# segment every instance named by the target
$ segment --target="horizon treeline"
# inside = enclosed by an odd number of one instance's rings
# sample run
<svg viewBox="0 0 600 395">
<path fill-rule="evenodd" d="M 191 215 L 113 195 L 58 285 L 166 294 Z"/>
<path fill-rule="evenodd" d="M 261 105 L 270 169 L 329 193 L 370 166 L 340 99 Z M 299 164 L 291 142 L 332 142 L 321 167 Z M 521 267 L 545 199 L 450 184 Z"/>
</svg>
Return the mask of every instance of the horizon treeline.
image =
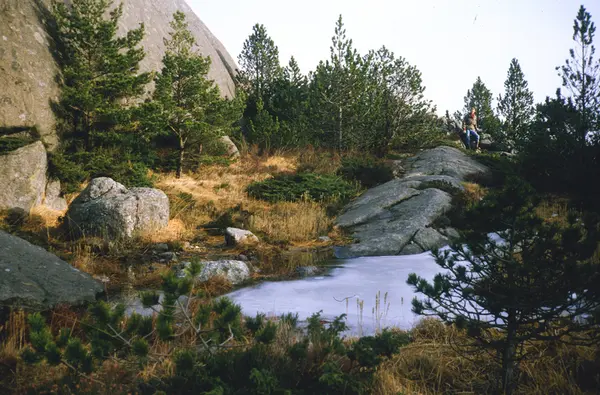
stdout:
<svg viewBox="0 0 600 395">
<path fill-rule="evenodd" d="M 568 97 L 559 88 L 555 97 L 536 104 L 518 60 L 514 58 L 509 65 L 504 91 L 497 96 L 494 109 L 494 96 L 479 76 L 467 91 L 463 110 L 439 118 L 433 103 L 425 98 L 425 87 L 418 67 L 384 47 L 361 54 L 354 47 L 340 16 L 334 27 L 329 59 L 320 61 L 313 72 L 302 74 L 294 57 L 285 66 L 280 63 L 278 47 L 263 25 L 255 24 L 239 55 L 240 70 L 236 77 L 236 98 L 228 100 L 221 97 L 218 86 L 207 77 L 211 60 L 200 53 L 182 12 L 174 15 L 162 69 L 143 73 L 138 66 L 146 54 L 141 45 L 145 32 L 144 24 L 120 36 L 117 28 L 124 9 L 110 0 L 74 0 L 70 8 L 55 0 L 50 9 L 49 31 L 55 42 L 56 58 L 61 68 L 60 80 L 62 93 L 56 109 L 61 147 L 51 158 L 52 173 L 72 189 L 87 178 L 98 176 L 110 176 L 130 186 L 152 185 L 147 170 L 176 171 L 178 177 L 185 169 L 194 169 L 221 151 L 217 137 L 229 135 L 241 146 L 256 146 L 260 155 L 276 149 L 314 147 L 346 153 L 358 152 L 382 158 L 395 151 L 408 151 L 435 146 L 448 140 L 470 108 L 476 107 L 484 137 L 492 137 L 495 150 L 516 152 L 528 178 L 547 189 L 565 183 L 571 189 L 579 189 L 584 181 L 577 176 L 598 170 L 598 140 L 589 132 L 599 130 L 600 110 L 599 61 L 594 52 L 595 26 L 589 13 L 581 5 L 575 20 L 573 33 L 574 47 L 564 65 L 556 67 Z M 146 94 L 152 82 L 157 87 L 151 95 Z"/>
</svg>

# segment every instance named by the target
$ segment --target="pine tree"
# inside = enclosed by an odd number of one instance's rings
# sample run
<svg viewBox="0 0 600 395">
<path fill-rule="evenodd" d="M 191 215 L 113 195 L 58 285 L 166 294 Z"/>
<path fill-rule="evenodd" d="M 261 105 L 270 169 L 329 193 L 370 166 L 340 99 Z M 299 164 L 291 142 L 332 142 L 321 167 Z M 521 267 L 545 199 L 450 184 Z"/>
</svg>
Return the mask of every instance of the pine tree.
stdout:
<svg viewBox="0 0 600 395">
<path fill-rule="evenodd" d="M 287 67 L 283 71 L 281 76 L 276 82 L 271 101 L 271 106 L 275 115 L 280 122 L 280 128 L 277 135 L 279 137 L 278 141 L 273 143 L 279 146 L 296 146 L 305 145 L 310 143 L 307 108 L 308 108 L 308 82 L 307 78 L 301 71 L 297 62 L 293 56 L 292 56 Z"/>
<path fill-rule="evenodd" d="M 471 229 L 448 250 L 435 252 L 435 260 L 444 272 L 436 275 L 432 284 L 414 274 L 409 275 L 408 283 L 419 293 L 425 296 L 426 300 L 413 299 L 413 311 L 419 315 L 433 316 L 467 329 L 470 336 L 474 338 L 473 347 L 495 351 L 501 366 L 503 391 L 508 394 L 512 393 L 517 379 L 519 362 L 527 356 L 528 348 L 522 346 L 532 340 L 561 340 L 579 330 L 586 330 L 585 326 L 577 324 L 583 316 L 596 310 L 600 303 L 594 300 L 593 289 L 598 280 L 598 267 L 591 259 L 598 246 L 599 236 L 598 220 L 590 216 L 578 221 L 578 215 L 570 214 L 567 226 L 556 222 L 546 222 L 536 215 L 535 191 L 519 178 L 510 178 L 502 190 L 489 193 L 466 217 Z"/>
<path fill-rule="evenodd" d="M 185 153 L 189 143 L 213 139 L 228 131 L 232 123 L 239 118 L 239 114 L 236 110 L 234 103 L 220 97 L 219 89 L 212 80 L 207 79 L 211 62 L 210 58 L 205 58 L 194 49 L 196 43 L 185 19 L 185 14 L 177 11 L 171 24 L 172 30 L 169 40 L 165 39 L 167 51 L 163 59 L 164 68 L 157 76 L 154 97 L 156 114 L 155 127 L 162 124 L 169 131 L 177 137 L 179 154 L 177 164 L 177 178 L 181 176 Z"/>
<path fill-rule="evenodd" d="M 375 140 L 388 145 L 393 142 L 394 145 L 404 147 L 408 145 L 416 146 L 427 145 L 429 141 L 435 134 L 435 128 L 431 127 L 432 115 L 435 111 L 435 107 L 424 96 L 425 88 L 423 84 L 421 72 L 414 66 L 410 64 L 402 57 L 398 57 L 386 48 L 382 47 L 373 58 L 374 65 L 373 74 L 386 98 L 381 104 L 379 108 L 371 108 L 370 113 L 383 114 L 384 124 L 384 133 L 375 135 Z M 383 153 L 380 147 L 377 151 Z M 371 125 L 368 129 L 374 129 Z"/>
<path fill-rule="evenodd" d="M 579 10 L 573 25 L 573 39 L 576 44 L 576 48 L 570 50 L 570 59 L 566 60 L 565 65 L 557 68 L 562 79 L 564 87 L 568 89 L 573 96 L 574 103 L 579 113 L 576 129 L 577 138 L 581 147 L 585 147 L 588 133 L 597 130 L 600 125 L 600 59 L 595 59 L 595 48 L 593 44 L 596 28 L 591 19 L 591 15 L 582 4 Z"/>
<path fill-rule="evenodd" d="M 264 105 L 261 99 L 259 99 L 257 105 L 257 113 L 253 119 L 249 120 L 249 136 L 253 142 L 257 143 L 261 150 L 261 154 L 266 151 L 267 152 L 271 149 L 272 139 L 279 134 L 280 127 L 280 123 L 277 117 L 273 117 L 264 107 Z"/>
<path fill-rule="evenodd" d="M 82 141 L 86 151 L 91 151 L 95 145 L 111 143 L 116 137 L 114 133 L 126 130 L 132 112 L 126 102 L 134 100 L 143 93 L 146 85 L 151 79 L 150 73 L 139 73 L 139 64 L 146 54 L 139 45 L 144 37 L 144 25 L 129 31 L 123 36 L 117 37 L 119 22 L 123 14 L 123 4 L 113 7 L 113 0 L 73 0 L 68 7 L 63 1 L 54 0 L 52 4 L 52 13 L 56 23 L 60 50 L 59 57 L 63 72 L 61 104 L 65 118 L 70 126 L 67 132 L 78 142 Z"/>
<path fill-rule="evenodd" d="M 478 119 L 478 126 L 486 133 L 490 134 L 493 138 L 497 139 L 499 132 L 499 121 L 494 114 L 492 107 L 493 96 L 492 93 L 478 76 L 472 88 L 468 90 L 466 95 L 464 98 L 464 114 L 470 113 L 471 108 L 475 108 Z"/>
<path fill-rule="evenodd" d="M 315 72 L 312 76 L 311 87 L 311 108 L 317 116 L 318 127 L 323 128 L 328 136 L 322 136 L 334 141 L 334 145 L 341 151 L 346 148 L 350 148 L 360 137 L 358 123 L 354 123 L 364 112 L 366 80 L 368 66 L 354 48 L 352 40 L 347 37 L 341 14 L 336 23 L 335 32 L 330 49 L 330 60 L 320 62 Z"/>
<path fill-rule="evenodd" d="M 533 94 L 529 89 L 517 58 L 511 60 L 511 62 L 505 83 L 505 94 L 498 97 L 498 112 L 503 118 L 503 123 L 500 135 L 502 139 L 499 142 L 514 148 L 517 142 L 523 141 L 526 137 L 527 129 L 532 121 L 534 113 L 534 104 Z"/>
<path fill-rule="evenodd" d="M 250 99 L 256 102 L 260 99 L 264 101 L 268 101 L 273 85 L 282 72 L 280 65 L 278 48 L 272 39 L 267 33 L 265 26 L 257 23 L 253 28 L 253 32 L 244 43 L 242 51 L 238 58 L 241 66 L 240 79 Z"/>
</svg>

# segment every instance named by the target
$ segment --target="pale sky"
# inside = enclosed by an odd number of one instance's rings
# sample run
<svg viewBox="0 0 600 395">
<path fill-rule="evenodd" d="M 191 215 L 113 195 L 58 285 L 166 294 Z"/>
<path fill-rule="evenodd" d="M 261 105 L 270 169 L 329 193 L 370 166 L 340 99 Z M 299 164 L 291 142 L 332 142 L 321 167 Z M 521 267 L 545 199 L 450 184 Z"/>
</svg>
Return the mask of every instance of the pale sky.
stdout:
<svg viewBox="0 0 600 395">
<path fill-rule="evenodd" d="M 263 23 L 279 48 L 281 64 L 285 65 L 293 54 L 304 73 L 314 70 L 319 61 L 327 59 L 336 20 L 342 14 L 348 35 L 362 54 L 385 45 L 397 55 L 402 56 L 422 72 L 427 97 L 437 105 L 440 115 L 447 109 L 452 112 L 463 107 L 463 97 L 479 75 L 496 98 L 501 93 L 510 61 L 514 56 L 518 59 L 538 103 L 548 95 L 552 96 L 561 82 L 554 67 L 564 64 L 572 45 L 573 21 L 582 2 L 574 0 L 312 0 L 297 1 L 275 0 L 186 0 L 197 14 L 236 60 L 254 24 Z M 583 3 L 597 26 L 596 45 L 600 56 L 600 0 L 589 0 Z"/>
</svg>

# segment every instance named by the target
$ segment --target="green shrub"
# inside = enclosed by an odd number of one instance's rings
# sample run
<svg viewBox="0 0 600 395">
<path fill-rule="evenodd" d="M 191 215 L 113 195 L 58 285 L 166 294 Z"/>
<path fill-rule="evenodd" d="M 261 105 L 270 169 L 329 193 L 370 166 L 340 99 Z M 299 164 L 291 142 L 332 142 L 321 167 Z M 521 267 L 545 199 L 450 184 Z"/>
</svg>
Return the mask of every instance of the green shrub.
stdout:
<svg viewBox="0 0 600 395">
<path fill-rule="evenodd" d="M 49 161 L 49 172 L 51 177 L 61 181 L 61 187 L 64 193 L 68 193 L 77 192 L 81 183 L 92 178 L 103 177 L 109 177 L 120 183 L 128 187 L 152 187 L 154 182 L 152 178 L 148 176 L 148 168 L 141 162 L 133 159 L 114 150 L 97 150 L 90 153 L 86 152 L 67 153 L 61 152 L 50 154 Z"/>
<path fill-rule="evenodd" d="M 349 182 L 337 176 L 308 173 L 293 175 L 281 175 L 262 181 L 253 183 L 248 186 L 246 191 L 250 197 L 271 202 L 284 201 L 299 201 L 306 198 L 318 201 L 347 201 L 353 197 L 358 193 L 359 189 L 357 185 Z"/>
<path fill-rule="evenodd" d="M 383 162 L 369 157 L 354 157 L 343 159 L 338 174 L 348 181 L 357 181 L 365 188 L 372 188 L 378 185 L 388 182 L 394 178 L 392 170 Z"/>
</svg>

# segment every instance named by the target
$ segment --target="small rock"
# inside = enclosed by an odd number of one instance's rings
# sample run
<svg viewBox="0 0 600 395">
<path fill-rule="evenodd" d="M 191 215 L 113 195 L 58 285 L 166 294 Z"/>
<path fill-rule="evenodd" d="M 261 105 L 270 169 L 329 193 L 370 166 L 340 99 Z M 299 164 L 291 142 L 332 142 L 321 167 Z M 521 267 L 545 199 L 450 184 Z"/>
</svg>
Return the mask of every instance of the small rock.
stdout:
<svg viewBox="0 0 600 395">
<path fill-rule="evenodd" d="M 159 253 L 159 258 L 164 261 L 167 262 L 175 262 L 179 259 L 177 259 L 177 255 L 173 252 L 164 252 L 160 254 Z"/>
<path fill-rule="evenodd" d="M 449 227 L 438 230 L 440 233 L 445 236 L 449 239 L 451 240 L 455 240 L 459 238 L 460 236 L 460 234 L 456 229 Z"/>
<path fill-rule="evenodd" d="M 182 246 L 184 250 L 187 250 L 191 248 L 192 247 L 190 242 L 188 241 L 184 241 Z"/>
<path fill-rule="evenodd" d="M 241 244 L 246 244 L 257 243 L 259 240 L 253 233 L 247 230 L 240 229 L 236 228 L 227 228 L 225 234 L 225 239 L 226 245 L 231 246 L 235 246 Z"/>
<path fill-rule="evenodd" d="M 53 180 L 48 182 L 45 193 L 44 204 L 48 207 L 54 210 L 61 211 L 65 211 L 68 209 L 68 205 L 65 199 L 60 196 L 61 192 L 61 185 L 59 180 Z"/>
<path fill-rule="evenodd" d="M 410 243 L 404 247 L 401 252 L 400 255 L 413 255 L 420 254 L 424 252 L 423 249 L 416 244 L 412 243 Z"/>
<path fill-rule="evenodd" d="M 331 238 L 327 236 L 320 236 L 318 239 L 319 241 L 324 242 L 330 242 L 331 240 Z"/>
<path fill-rule="evenodd" d="M 163 253 L 169 251 L 169 246 L 165 243 L 158 243 L 153 246 L 153 250 L 158 253 Z"/>
<path fill-rule="evenodd" d="M 426 228 L 417 232 L 414 238 L 414 243 L 418 246 L 425 251 L 435 250 L 447 245 L 449 241 L 445 236 L 441 234 L 433 228 Z"/>
<path fill-rule="evenodd" d="M 240 254 L 238 257 L 239 260 L 244 262 L 248 262 L 249 260 L 249 259 L 246 255 Z"/>
<path fill-rule="evenodd" d="M 401 160 L 395 160 L 390 163 L 390 167 L 392 171 L 394 178 L 402 178 L 406 170 L 405 169 Z"/>
<path fill-rule="evenodd" d="M 251 271 L 247 263 L 235 260 L 223 260 L 219 261 L 215 261 L 201 262 L 202 266 L 202 269 L 198 278 L 199 281 L 204 282 L 214 277 L 220 276 L 225 278 L 234 285 L 239 284 L 249 279 L 251 274 Z M 184 265 L 185 268 L 191 264 L 187 262 Z M 182 276 L 181 272 L 178 276 Z"/>
<path fill-rule="evenodd" d="M 240 153 L 237 147 L 230 137 L 226 136 L 223 136 L 219 138 L 220 143 L 223 144 L 227 154 L 230 158 L 238 158 L 240 157 Z"/>
</svg>

